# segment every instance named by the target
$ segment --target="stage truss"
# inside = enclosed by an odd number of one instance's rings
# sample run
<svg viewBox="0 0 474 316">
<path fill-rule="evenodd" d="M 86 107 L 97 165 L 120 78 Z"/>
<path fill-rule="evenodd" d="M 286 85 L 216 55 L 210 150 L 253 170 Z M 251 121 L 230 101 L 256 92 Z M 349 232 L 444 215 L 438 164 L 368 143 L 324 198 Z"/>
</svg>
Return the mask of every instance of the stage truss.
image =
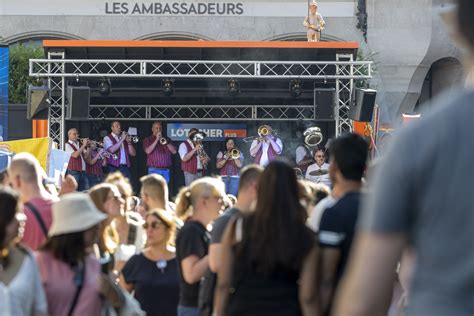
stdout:
<svg viewBox="0 0 474 316">
<path fill-rule="evenodd" d="M 354 87 L 354 80 L 368 80 L 372 78 L 372 61 L 353 61 L 353 54 L 336 54 L 336 61 L 297 62 L 285 61 L 209 61 L 173 60 L 66 60 L 64 52 L 48 52 L 48 59 L 30 59 L 29 76 L 48 79 L 50 94 L 49 136 L 63 147 L 65 138 L 65 109 L 67 105 L 65 96 L 66 78 L 84 79 L 89 78 L 111 78 L 216 79 L 253 79 L 257 80 L 292 79 L 336 80 L 336 107 L 335 112 L 336 136 L 344 132 L 352 131 L 352 123 L 348 116 L 348 112 Z M 89 111 L 89 120 L 121 120 L 125 119 L 142 120 L 177 120 L 184 121 L 213 120 L 238 121 L 261 120 L 273 121 L 278 120 L 317 120 L 315 105 L 227 105 L 91 105 Z"/>
</svg>

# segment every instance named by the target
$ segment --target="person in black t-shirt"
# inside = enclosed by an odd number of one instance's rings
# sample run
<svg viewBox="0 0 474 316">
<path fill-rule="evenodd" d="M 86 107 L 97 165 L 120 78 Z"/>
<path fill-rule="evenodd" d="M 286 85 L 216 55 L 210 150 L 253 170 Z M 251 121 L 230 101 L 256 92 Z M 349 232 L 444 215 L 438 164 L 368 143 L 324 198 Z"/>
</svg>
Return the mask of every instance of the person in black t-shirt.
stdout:
<svg viewBox="0 0 474 316">
<path fill-rule="evenodd" d="M 365 170 L 368 153 L 368 145 L 364 139 L 356 134 L 351 133 L 343 135 L 332 141 L 329 149 L 331 160 L 329 170 L 329 174 L 334 187 L 339 192 L 341 197 L 335 205 L 325 210 L 321 218 L 319 229 L 320 257 L 319 275 L 320 281 L 320 298 L 324 314 L 330 314 L 333 297 L 345 268 L 351 246 L 359 210 L 360 190 L 362 186 L 362 177 Z"/>
<path fill-rule="evenodd" d="M 180 292 L 178 310 L 178 316 L 199 316 L 198 304 L 199 286 L 199 282 L 209 267 L 208 255 L 208 247 L 210 236 L 206 228 L 219 214 L 222 209 L 224 200 L 226 198 L 225 189 L 223 182 L 216 178 L 205 177 L 194 181 L 189 187 L 182 188 L 177 197 L 176 214 L 183 219 L 185 223 L 179 232 L 176 239 L 176 245 L 177 257 L 179 265 L 180 281 Z"/>
<path fill-rule="evenodd" d="M 172 215 L 167 211 L 158 209 L 154 209 L 147 213 L 143 227 L 146 232 L 147 238 L 147 247 L 142 253 L 132 256 L 126 263 L 121 272 L 120 282 L 121 286 L 130 292 L 134 290 L 134 295 L 147 315 L 176 316 L 179 294 L 179 280 L 178 265 L 174 249 L 170 246 L 170 242 L 174 239 L 175 225 L 175 221 Z"/>
</svg>

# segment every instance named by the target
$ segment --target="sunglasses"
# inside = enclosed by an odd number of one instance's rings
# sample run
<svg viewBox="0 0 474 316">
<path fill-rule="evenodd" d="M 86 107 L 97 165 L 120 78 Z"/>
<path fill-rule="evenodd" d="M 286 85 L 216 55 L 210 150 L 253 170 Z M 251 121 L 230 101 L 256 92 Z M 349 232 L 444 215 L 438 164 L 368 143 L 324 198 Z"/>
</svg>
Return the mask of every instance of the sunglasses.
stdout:
<svg viewBox="0 0 474 316">
<path fill-rule="evenodd" d="M 157 229 L 159 227 L 167 227 L 167 225 L 165 225 L 165 224 L 161 222 L 155 221 L 156 222 L 147 223 L 143 224 L 143 227 L 146 231 L 150 226 L 153 229 Z"/>
</svg>

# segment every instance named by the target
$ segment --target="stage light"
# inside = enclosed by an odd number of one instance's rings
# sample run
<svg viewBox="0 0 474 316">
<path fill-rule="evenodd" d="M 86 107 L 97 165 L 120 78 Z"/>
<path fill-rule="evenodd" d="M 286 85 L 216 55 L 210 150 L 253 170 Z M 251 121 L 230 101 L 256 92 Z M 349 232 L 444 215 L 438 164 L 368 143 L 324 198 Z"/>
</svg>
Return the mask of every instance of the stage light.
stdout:
<svg viewBox="0 0 474 316">
<path fill-rule="evenodd" d="M 162 82 L 162 91 L 165 96 L 170 96 L 173 94 L 174 90 L 174 81 L 171 79 L 164 79 Z"/>
<path fill-rule="evenodd" d="M 239 86 L 239 82 L 237 80 L 231 79 L 228 82 L 228 91 L 229 95 L 233 96 L 233 97 L 237 96 L 240 92 Z"/>
<path fill-rule="evenodd" d="M 289 86 L 290 93 L 292 97 L 297 97 L 301 95 L 302 93 L 302 82 L 299 80 L 295 79 L 290 81 L 290 88 Z"/>
<path fill-rule="evenodd" d="M 110 80 L 106 79 L 102 79 L 100 83 L 99 84 L 99 91 L 102 96 L 107 96 L 110 94 L 111 90 L 111 85 Z"/>
</svg>

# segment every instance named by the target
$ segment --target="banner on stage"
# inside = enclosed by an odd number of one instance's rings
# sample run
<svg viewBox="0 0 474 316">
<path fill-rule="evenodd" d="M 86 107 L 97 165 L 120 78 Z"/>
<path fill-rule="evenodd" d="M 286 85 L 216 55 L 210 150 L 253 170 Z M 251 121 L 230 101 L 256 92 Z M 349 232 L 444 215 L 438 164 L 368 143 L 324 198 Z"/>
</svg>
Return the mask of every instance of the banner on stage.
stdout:
<svg viewBox="0 0 474 316">
<path fill-rule="evenodd" d="M 55 149 L 51 149 L 49 161 L 48 172 L 48 176 L 50 179 L 54 179 L 54 183 L 58 186 L 60 186 L 60 179 L 65 175 L 71 154 L 67 152 L 61 150 Z"/>
<path fill-rule="evenodd" d="M 204 124 L 182 123 L 172 123 L 167 125 L 167 135 L 171 140 L 176 141 L 183 141 L 187 139 L 189 130 L 192 128 L 196 128 L 203 132 L 207 135 L 204 141 L 224 141 L 227 137 L 238 138 L 243 138 L 247 137 L 247 128 L 245 124 Z"/>
<path fill-rule="evenodd" d="M 26 152 L 30 153 L 37 158 L 42 168 L 46 171 L 47 169 L 47 162 L 50 144 L 48 136 L 44 138 L 37 138 L 18 140 L 12 141 L 0 142 L 0 148 L 4 151 L 14 154 L 22 152 Z"/>
</svg>

